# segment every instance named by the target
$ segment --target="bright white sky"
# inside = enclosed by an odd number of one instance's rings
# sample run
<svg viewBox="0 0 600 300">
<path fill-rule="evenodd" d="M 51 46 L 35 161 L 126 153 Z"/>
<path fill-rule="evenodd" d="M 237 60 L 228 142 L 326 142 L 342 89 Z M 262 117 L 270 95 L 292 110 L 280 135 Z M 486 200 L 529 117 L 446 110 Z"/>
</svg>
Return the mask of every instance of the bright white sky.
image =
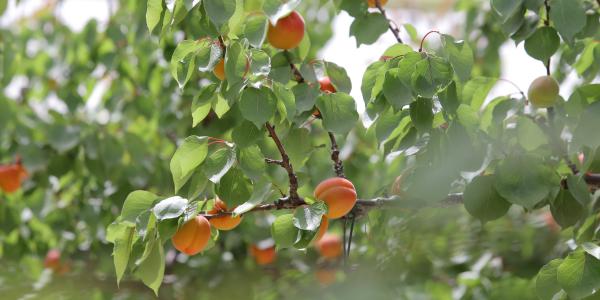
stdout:
<svg viewBox="0 0 600 300">
<path fill-rule="evenodd" d="M 333 62 L 344 67 L 347 71 L 352 81 L 353 87 L 351 94 L 356 99 L 358 111 L 363 113 L 364 109 L 360 88 L 363 72 L 369 64 L 377 60 L 387 47 L 396 43 L 392 33 L 386 33 L 375 43 L 371 45 L 363 45 L 357 48 L 355 39 L 349 36 L 349 28 L 353 18 L 343 13 L 334 19 L 334 35 L 319 55 L 325 60 Z M 523 48 L 523 42 L 516 48 L 513 42 L 508 42 L 501 49 L 503 78 L 508 78 L 514 82 L 525 92 L 533 79 L 544 74 L 545 70 L 542 64 L 528 56 Z M 90 18 L 97 19 L 101 27 L 105 24 L 109 15 L 108 1 L 119 2 L 114 0 L 64 0 L 57 10 L 58 17 L 69 26 L 75 30 L 80 30 Z M 433 29 L 443 32 L 452 32 L 454 25 L 462 21 L 462 14 L 453 14 L 439 15 L 435 12 L 427 13 L 417 11 L 403 10 L 402 13 L 388 11 L 389 17 L 399 24 L 410 23 L 416 27 L 419 36 Z M 48 2 L 48 0 L 25 0 L 15 7 L 15 0 L 9 0 L 8 9 L 0 19 L 0 26 L 7 27 L 16 20 L 29 14 L 36 9 Z M 510 84 L 500 81 L 488 96 L 491 98 L 505 94 L 516 92 Z M 561 95 L 566 98 L 570 95 L 574 82 L 574 77 L 562 86 Z M 430 36 L 429 41 L 436 44 L 439 39 L 435 36 Z M 405 41 L 410 39 L 403 32 L 402 36 Z M 412 45 L 417 49 L 417 45 Z"/>
</svg>

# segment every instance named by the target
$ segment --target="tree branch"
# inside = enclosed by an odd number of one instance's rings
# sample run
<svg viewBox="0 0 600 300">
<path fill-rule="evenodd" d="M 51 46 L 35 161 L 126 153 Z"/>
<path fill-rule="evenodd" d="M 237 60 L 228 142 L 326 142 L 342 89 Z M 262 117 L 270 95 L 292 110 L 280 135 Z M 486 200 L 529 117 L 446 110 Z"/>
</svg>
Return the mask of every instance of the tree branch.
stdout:
<svg viewBox="0 0 600 300">
<path fill-rule="evenodd" d="M 401 38 L 400 37 L 400 31 L 396 24 L 391 21 L 387 16 L 385 9 L 381 6 L 380 0 L 375 0 L 375 4 L 377 8 L 380 12 L 388 21 L 388 26 L 390 30 L 394 35 L 398 43 L 402 44 L 403 42 Z"/>
<path fill-rule="evenodd" d="M 337 142 L 333 133 L 332 132 L 328 132 L 329 137 L 331 142 L 331 160 L 333 161 L 334 165 L 334 170 L 336 174 L 336 176 L 340 177 L 345 178 L 343 164 L 339 157 L 339 151 L 338 147 Z"/>
<path fill-rule="evenodd" d="M 264 124 L 266 128 L 269 133 L 269 135 L 275 143 L 279 151 L 282 158 L 280 162 L 275 160 L 266 159 L 267 162 L 279 164 L 281 166 L 287 171 L 289 179 L 289 200 L 293 203 L 300 202 L 304 202 L 298 195 L 297 191 L 298 187 L 298 181 L 292 165 L 289 159 L 289 157 L 281 141 L 277 135 L 273 126 L 268 122 Z"/>
</svg>

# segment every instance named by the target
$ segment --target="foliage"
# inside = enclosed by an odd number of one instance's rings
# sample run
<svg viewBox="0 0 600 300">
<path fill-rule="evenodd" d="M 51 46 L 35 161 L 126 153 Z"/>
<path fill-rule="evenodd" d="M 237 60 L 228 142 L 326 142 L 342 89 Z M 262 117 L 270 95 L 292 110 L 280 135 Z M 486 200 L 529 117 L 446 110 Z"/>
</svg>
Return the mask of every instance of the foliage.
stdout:
<svg viewBox="0 0 600 300">
<path fill-rule="evenodd" d="M 360 199 L 352 213 L 334 224 L 350 222 L 357 227 L 347 263 L 358 264 L 356 272 L 343 272 L 341 282 L 325 292 L 338 298 L 351 297 L 470 299 L 593 299 L 600 284 L 597 193 L 600 177 L 593 168 L 599 162 L 600 84 L 594 83 L 599 73 L 600 4 L 587 0 L 524 0 L 458 1 L 456 8 L 467 12 L 461 38 L 435 31 L 424 34 L 418 51 L 403 42 L 382 7 L 369 9 L 365 0 L 314 1 L 242 0 L 230 1 L 124 1 L 104 30 L 92 21 L 79 33 L 73 33 L 51 14 L 51 6 L 38 13 L 33 25 L 0 30 L 1 80 L 6 86 L 21 77 L 26 83 L 15 100 L 0 95 L 0 157 L 7 165 L 18 154 L 31 177 L 16 194 L 0 194 L 0 257 L 15 258 L 29 252 L 41 254 L 52 248 L 107 261 L 111 250 L 118 285 L 132 275 L 157 293 L 170 273 L 184 279 L 180 284 L 199 285 L 186 272 L 212 277 L 223 267 L 238 271 L 223 275 L 225 281 L 242 278 L 248 282 L 233 289 L 253 288 L 256 298 L 296 297 L 316 293 L 313 280 L 302 277 L 304 262 L 317 260 L 312 250 L 304 254 L 315 237 L 327 206 L 312 195 L 313 188 L 325 178 L 344 175 L 353 183 Z M 488 100 L 488 93 L 500 78 L 500 46 L 507 41 L 524 42 L 525 51 L 563 85 L 568 74 L 575 72 L 579 80 L 569 96 L 562 92 L 555 106 L 542 110 L 530 106 L 523 91 L 506 91 L 506 95 Z M 343 66 L 315 58 L 331 34 L 330 24 L 314 16 L 318 13 L 331 17 L 344 11 L 354 18 L 349 31 L 358 44 L 372 44 L 383 34 L 395 34 L 399 43 L 391 46 L 366 69 L 360 87 L 353 86 Z M 217 196 L 244 219 L 234 233 L 214 232 L 202 258 L 175 254 L 169 241 L 182 224 L 198 215 L 207 215 Z M 305 18 L 307 33 L 298 48 L 283 52 L 266 43 L 267 25 L 297 9 Z M 244 263 L 248 246 L 272 236 L 281 254 L 278 286 L 266 288 L 271 280 L 251 275 L 257 268 Z M 360 88 L 369 122 L 362 122 L 350 90 Z M 337 92 L 321 92 L 317 79 L 328 75 Z M 226 80 L 220 80 L 211 72 L 222 58 Z M 464 201 L 464 206 L 440 209 L 449 203 L 449 194 Z M 221 253 L 230 253 L 239 265 L 221 262 Z M 32 50 L 31 41 L 52 47 L 50 51 Z M 438 48 L 425 44 L 438 36 L 441 41 Z M 191 292 L 183 288 L 178 291 L 183 298 Z"/>
</svg>

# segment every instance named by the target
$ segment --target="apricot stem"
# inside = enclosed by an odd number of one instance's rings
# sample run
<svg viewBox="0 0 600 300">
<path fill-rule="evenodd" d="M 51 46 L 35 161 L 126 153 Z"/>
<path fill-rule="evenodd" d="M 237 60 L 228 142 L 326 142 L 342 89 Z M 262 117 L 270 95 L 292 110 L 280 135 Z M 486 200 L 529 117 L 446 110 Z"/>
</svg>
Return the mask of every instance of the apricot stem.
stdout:
<svg viewBox="0 0 600 300">
<path fill-rule="evenodd" d="M 283 53 L 287 60 L 294 75 L 295 81 L 299 82 L 297 83 L 301 83 L 305 82 L 305 80 L 298 69 L 297 68 L 294 64 L 290 56 L 290 53 L 286 50 L 284 50 Z"/>
<path fill-rule="evenodd" d="M 380 0 L 375 0 L 375 4 L 377 8 L 380 12 L 388 21 L 388 27 L 390 30 L 394 35 L 398 43 L 403 44 L 403 42 L 400 36 L 400 31 L 396 24 L 392 23 L 390 19 L 388 18 L 385 10 L 382 6 L 380 2 Z"/>
</svg>

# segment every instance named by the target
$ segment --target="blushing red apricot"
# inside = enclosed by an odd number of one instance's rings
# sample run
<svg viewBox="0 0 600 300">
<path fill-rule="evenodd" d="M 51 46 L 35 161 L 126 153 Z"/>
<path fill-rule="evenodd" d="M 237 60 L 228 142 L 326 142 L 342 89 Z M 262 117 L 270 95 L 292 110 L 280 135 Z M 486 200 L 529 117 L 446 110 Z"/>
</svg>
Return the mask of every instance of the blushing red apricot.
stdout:
<svg viewBox="0 0 600 300">
<path fill-rule="evenodd" d="M 329 224 L 328 218 L 325 216 L 323 216 L 321 222 L 319 229 L 316 234 L 313 240 L 315 243 L 319 241 L 323 236 L 326 232 L 328 230 Z"/>
<path fill-rule="evenodd" d="M 176 249 L 188 255 L 194 255 L 202 251 L 207 245 L 210 238 L 210 222 L 203 216 L 196 216 L 195 218 L 189 221 L 179 228 L 172 238 L 172 243 Z"/>
<path fill-rule="evenodd" d="M 250 249 L 250 254 L 254 257 L 257 264 L 262 265 L 266 265 L 270 264 L 274 262 L 276 258 L 276 250 L 274 245 L 262 248 L 257 245 L 252 245 Z"/>
<path fill-rule="evenodd" d="M 222 81 L 225 80 L 226 75 L 225 77 L 224 63 L 224 59 L 221 59 L 215 66 L 213 70 L 213 74 L 220 80 Z"/>
<path fill-rule="evenodd" d="M 320 90 L 324 92 L 333 93 L 337 92 L 336 91 L 336 90 L 328 76 L 327 76 L 320 78 L 318 81 L 320 86 Z"/>
<path fill-rule="evenodd" d="M 318 282 L 324 287 L 328 286 L 332 284 L 336 281 L 336 271 L 335 269 L 327 268 L 320 268 L 315 271 L 315 276 Z"/>
<path fill-rule="evenodd" d="M 60 268 L 60 260 L 61 254 L 59 250 L 55 249 L 52 249 L 48 251 L 46 256 L 44 260 L 44 267 L 50 269 L 54 271 L 58 271 Z"/>
<path fill-rule="evenodd" d="M 328 207 L 327 217 L 331 219 L 336 219 L 345 215 L 350 212 L 357 200 L 357 195 L 353 183 L 346 179 L 339 177 L 334 177 L 322 181 L 316 188 L 314 194 L 315 198 L 324 201 Z"/>
<path fill-rule="evenodd" d="M 376 0 L 368 0 L 368 7 L 371 8 L 375 8 L 376 6 Z M 389 1 L 387 0 L 380 0 L 380 5 L 383 6 Z"/>
<path fill-rule="evenodd" d="M 304 37 L 305 25 L 303 18 L 298 12 L 292 11 L 290 14 L 278 20 L 275 25 L 269 24 L 267 35 L 267 39 L 272 46 L 276 48 L 286 50 L 296 48 L 300 43 Z"/>
<path fill-rule="evenodd" d="M 316 244 L 317 249 L 321 256 L 327 259 L 332 260 L 337 258 L 341 256 L 343 251 L 342 243 L 341 238 L 337 235 L 329 233 L 326 233 Z"/>
<path fill-rule="evenodd" d="M 20 162 L 10 165 L 0 166 L 0 188 L 6 193 L 12 193 L 16 191 L 20 188 L 22 181 L 27 177 L 27 173 L 24 167 L 23 167 Z"/>
<path fill-rule="evenodd" d="M 242 217 L 238 215 L 238 216 L 234 217 L 230 215 L 224 215 L 226 216 L 214 217 L 209 220 L 210 224 L 215 228 L 219 230 L 232 230 L 240 224 Z M 209 214 L 216 214 L 222 212 L 229 212 L 225 203 L 225 202 L 218 198 L 217 197 L 213 209 L 209 210 Z"/>
</svg>

